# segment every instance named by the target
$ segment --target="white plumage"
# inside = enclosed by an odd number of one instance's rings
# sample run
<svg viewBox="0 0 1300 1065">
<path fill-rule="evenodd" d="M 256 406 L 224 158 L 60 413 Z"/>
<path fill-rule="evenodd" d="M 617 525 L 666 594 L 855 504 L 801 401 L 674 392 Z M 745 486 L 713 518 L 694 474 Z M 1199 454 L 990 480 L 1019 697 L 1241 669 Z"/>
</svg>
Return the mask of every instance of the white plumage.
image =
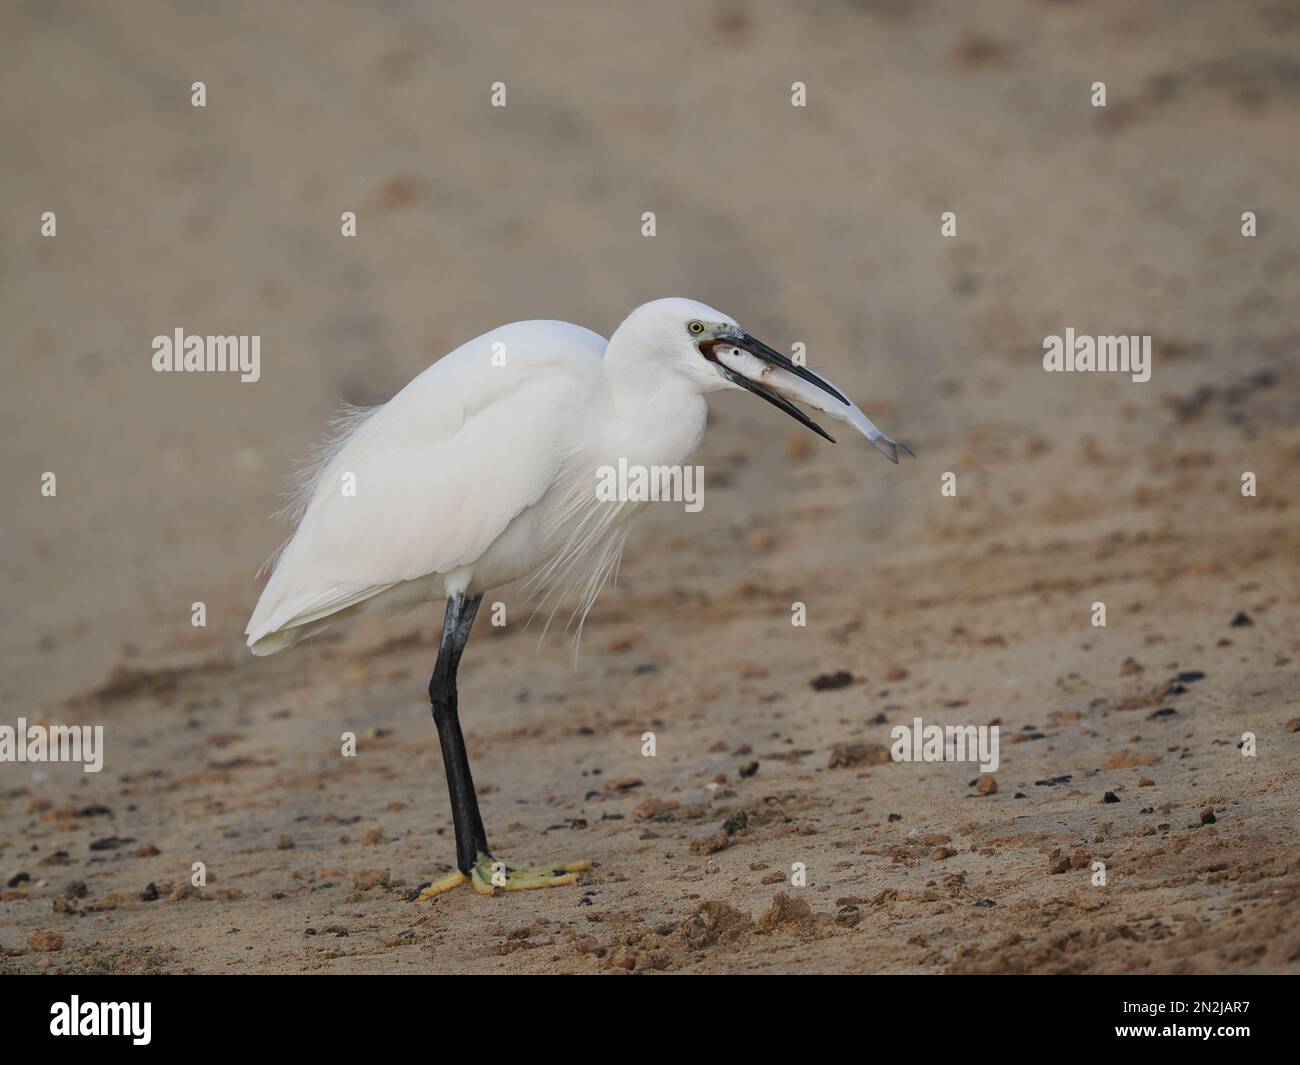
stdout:
<svg viewBox="0 0 1300 1065">
<path fill-rule="evenodd" d="M 850 403 L 826 396 L 819 378 L 729 345 L 748 338 L 732 319 L 694 300 L 666 299 L 643 305 L 625 320 L 608 343 L 592 331 L 559 321 L 526 321 L 503 326 L 464 344 L 430 366 L 383 406 L 348 412 L 313 467 L 301 477 L 286 512 L 297 528 L 280 552 L 245 632 L 254 654 L 273 654 L 360 608 L 396 608 L 464 593 L 471 596 L 527 576 L 529 592 L 552 607 L 570 597 L 581 619 L 616 566 L 631 523 L 644 504 L 596 501 L 596 469 L 619 463 L 674 466 L 686 462 L 700 441 L 708 417 L 704 392 L 745 387 L 777 403 L 795 398 L 853 424 L 896 461 L 894 446 Z"/>
</svg>

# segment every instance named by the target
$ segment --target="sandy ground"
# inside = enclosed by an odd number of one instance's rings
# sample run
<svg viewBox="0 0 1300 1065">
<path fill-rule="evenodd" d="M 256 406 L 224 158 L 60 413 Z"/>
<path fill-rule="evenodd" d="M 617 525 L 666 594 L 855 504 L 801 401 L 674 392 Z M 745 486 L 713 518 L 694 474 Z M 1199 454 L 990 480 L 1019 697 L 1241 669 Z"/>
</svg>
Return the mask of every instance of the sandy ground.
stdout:
<svg viewBox="0 0 1300 1065">
<path fill-rule="evenodd" d="M 1300 449 L 1299 15 L 1292 3 L 811 3 L 807 4 L 351 5 L 16 4 L 0 16 L 1 319 L 10 326 L 0 404 L 4 549 L 0 720 L 104 725 L 106 769 L 0 764 L 0 972 L 1299 972 L 1300 520 L 1295 500 Z M 429 904 L 410 901 L 455 855 L 440 758 L 424 695 L 439 609 L 351 624 L 272 660 L 248 656 L 239 635 L 259 591 L 251 576 L 283 534 L 264 516 L 339 401 L 378 402 L 458 342 L 510 318 L 563 317 L 608 333 L 637 302 L 669 293 L 705 299 L 780 347 L 794 342 L 920 459 L 893 468 L 860 440 L 828 447 L 745 395 L 719 398 L 701 454 L 708 496 L 701 514 L 654 506 L 586 628 L 579 657 L 554 633 L 541 646 L 518 590 L 502 590 L 509 625 L 479 628 L 461 667 L 461 709 L 490 838 L 507 858 L 591 858 L 578 887 L 483 899 L 463 887 Z M 880 762 L 893 724 L 1001 724 L 996 793 L 980 794 L 972 765 Z M 152 373 L 150 338 L 174 330 L 262 335 L 262 381 Z M 1064 330 L 1153 335 L 1152 381 L 1043 373 L 1041 340 Z M 358 211 L 360 237 L 339 237 L 340 211 Z M 840 670 L 852 683 L 816 691 L 811 679 Z M 487 106 L 494 80 L 507 82 L 508 108 Z M 808 83 L 809 107 L 789 106 L 793 80 Z M 938 236 L 943 210 L 958 212 L 958 236 Z M 1243 210 L 1258 212 L 1259 236 L 1238 234 Z M 44 210 L 58 213 L 57 239 L 38 235 Z M 208 82 L 208 108 L 188 104 L 196 79 Z M 1108 82 L 1107 108 L 1087 102 L 1095 80 Z M 40 496 L 42 472 L 58 473 L 58 497 Z M 658 236 L 639 235 L 644 210 L 657 211 Z M 807 627 L 789 624 L 792 602 L 807 603 Z"/>
</svg>

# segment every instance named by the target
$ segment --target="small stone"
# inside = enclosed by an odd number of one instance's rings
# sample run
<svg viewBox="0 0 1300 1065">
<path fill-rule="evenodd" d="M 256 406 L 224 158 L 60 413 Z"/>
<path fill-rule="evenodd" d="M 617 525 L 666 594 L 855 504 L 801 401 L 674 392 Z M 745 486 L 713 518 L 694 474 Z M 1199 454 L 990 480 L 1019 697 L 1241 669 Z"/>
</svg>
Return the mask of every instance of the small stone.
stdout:
<svg viewBox="0 0 1300 1065">
<path fill-rule="evenodd" d="M 1120 674 L 1126 676 L 1139 674 L 1143 671 L 1144 667 L 1131 656 L 1125 659 L 1120 668 Z"/>
<path fill-rule="evenodd" d="M 1140 787 L 1153 787 L 1155 782 L 1149 778 L 1144 777 L 1139 780 L 1138 785 Z"/>
<path fill-rule="evenodd" d="M 135 842 L 133 838 L 126 838 L 114 836 L 101 838 L 93 841 L 89 844 L 90 851 L 98 851 L 116 849 L 127 844 Z"/>
<path fill-rule="evenodd" d="M 993 774 L 989 773 L 982 773 L 976 783 L 976 789 L 979 794 L 984 796 L 996 794 L 998 790 L 997 782 Z"/>
<path fill-rule="evenodd" d="M 294 849 L 295 845 L 293 838 L 287 835 L 282 835 L 277 842 L 277 849 L 282 850 Z"/>
<path fill-rule="evenodd" d="M 843 688 L 852 684 L 854 677 L 846 671 L 841 670 L 830 674 L 821 674 L 813 678 L 810 682 L 812 688 L 817 691 L 832 690 Z"/>
<path fill-rule="evenodd" d="M 633 816 L 639 820 L 650 820 L 680 808 L 677 800 L 662 800 L 652 797 L 647 797 L 637 804 L 633 811 Z"/>
<path fill-rule="evenodd" d="M 1230 624 L 1233 627 L 1241 627 L 1253 625 L 1254 623 L 1250 616 L 1243 611 L 1239 611 L 1233 618 Z"/>
<path fill-rule="evenodd" d="M 1203 825 L 1216 823 L 1217 819 L 1212 807 L 1207 807 L 1200 812 L 1200 823 Z"/>
<path fill-rule="evenodd" d="M 1104 794 L 1103 801 L 1105 803 L 1118 803 L 1121 801 L 1117 795 L 1112 791 L 1108 791 Z"/>
<path fill-rule="evenodd" d="M 941 846 L 933 849 L 930 854 L 930 859 L 934 861 L 942 861 L 954 856 L 958 853 L 955 849 L 949 847 Z"/>
<path fill-rule="evenodd" d="M 1070 870 L 1071 866 L 1071 860 L 1067 855 L 1054 860 L 1050 867 L 1050 873 L 1054 875 L 1064 874 Z"/>
<path fill-rule="evenodd" d="M 57 952 L 63 948 L 64 942 L 62 935 L 58 933 L 45 930 L 37 930 L 28 937 L 27 944 L 34 951 L 44 953 Z"/>
</svg>

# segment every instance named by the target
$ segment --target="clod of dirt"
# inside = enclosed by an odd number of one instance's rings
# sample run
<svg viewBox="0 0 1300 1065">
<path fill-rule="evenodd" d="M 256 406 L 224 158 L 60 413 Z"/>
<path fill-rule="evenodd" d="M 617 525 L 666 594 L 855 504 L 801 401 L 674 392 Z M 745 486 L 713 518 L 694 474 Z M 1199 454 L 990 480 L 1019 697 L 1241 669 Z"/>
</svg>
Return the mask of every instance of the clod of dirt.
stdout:
<svg viewBox="0 0 1300 1065">
<path fill-rule="evenodd" d="M 986 796 L 996 794 L 998 790 L 997 781 L 992 773 L 982 773 L 976 783 L 976 789 L 978 794 Z"/>
<path fill-rule="evenodd" d="M 880 744 L 869 744 L 861 742 L 840 742 L 832 747 L 827 768 L 847 768 L 862 764 L 882 764 L 891 760 L 888 749 Z"/>
<path fill-rule="evenodd" d="M 724 831 L 718 831 L 708 836 L 692 838 L 690 845 L 691 852 L 697 854 L 711 854 L 724 850 L 730 845 L 731 837 Z"/>
<path fill-rule="evenodd" d="M 647 797 L 639 802 L 633 811 L 633 816 L 639 820 L 651 820 L 678 809 L 680 803 L 675 800 L 662 800 L 652 797 Z"/>
<path fill-rule="evenodd" d="M 1283 731 L 1291 733 L 1300 732 L 1300 718 L 1291 718 L 1283 726 Z"/>
<path fill-rule="evenodd" d="M 936 861 L 942 861 L 954 856 L 958 853 L 955 849 L 949 847 L 941 846 L 934 848 L 930 854 L 930 859 Z"/>
<path fill-rule="evenodd" d="M 723 824 L 722 829 L 729 837 L 747 829 L 749 821 L 746 810 L 741 810 L 726 819 Z"/>
<path fill-rule="evenodd" d="M 723 900 L 711 900 L 699 904 L 691 915 L 674 926 L 665 926 L 648 933 L 633 933 L 622 948 L 612 952 L 607 962 L 607 967 L 632 970 L 676 968 L 692 953 L 720 943 L 730 943 L 754 932 L 754 923 L 749 916 Z"/>
<path fill-rule="evenodd" d="M 1154 786 L 1155 782 L 1149 778 L 1143 776 L 1138 783 L 1138 787 L 1150 787 Z"/>
<path fill-rule="evenodd" d="M 753 761 L 739 768 L 738 772 L 740 777 L 745 778 L 751 778 L 759 771 L 759 761 Z"/>
<path fill-rule="evenodd" d="M 32 950 L 42 953 L 56 952 L 63 948 L 64 942 L 61 934 L 41 929 L 31 934 L 27 940 L 27 944 Z"/>
<path fill-rule="evenodd" d="M 862 921 L 863 916 L 858 906 L 850 904 L 842 907 L 838 910 L 835 919 L 835 924 L 845 927 L 855 927 Z"/>
<path fill-rule="evenodd" d="M 1120 673 L 1122 676 L 1135 675 L 1143 672 L 1144 667 L 1131 656 L 1124 660 L 1120 668 Z"/>
<path fill-rule="evenodd" d="M 1200 811 L 1200 823 L 1204 825 L 1216 823 L 1217 819 L 1212 807 L 1208 807 Z"/>
<path fill-rule="evenodd" d="M 765 934 L 777 931 L 788 932 L 804 937 L 816 935 L 820 929 L 820 919 L 805 899 L 792 897 L 784 892 L 774 896 L 772 907 L 757 921 L 757 932 Z"/>
<path fill-rule="evenodd" d="M 354 877 L 354 889 L 358 891 L 366 891 L 378 886 L 388 887 L 391 882 L 390 870 L 373 868 L 356 873 Z"/>
<path fill-rule="evenodd" d="M 1166 707 L 1157 710 L 1147 716 L 1147 720 L 1155 720 L 1170 717 L 1177 714 L 1177 710 L 1171 707 Z"/>
<path fill-rule="evenodd" d="M 849 672 L 841 670 L 833 673 L 819 675 L 811 679 L 810 684 L 815 691 L 833 690 L 843 688 L 852 684 L 854 679 Z"/>
</svg>

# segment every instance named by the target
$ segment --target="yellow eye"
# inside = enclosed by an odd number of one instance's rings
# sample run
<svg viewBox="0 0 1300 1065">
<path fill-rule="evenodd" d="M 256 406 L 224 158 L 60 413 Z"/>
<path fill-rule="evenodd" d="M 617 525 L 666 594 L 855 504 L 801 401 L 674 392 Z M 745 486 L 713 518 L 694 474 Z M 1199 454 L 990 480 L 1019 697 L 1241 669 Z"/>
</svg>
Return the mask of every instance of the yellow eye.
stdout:
<svg viewBox="0 0 1300 1065">
<path fill-rule="evenodd" d="M 697 320 L 693 320 L 687 323 L 688 332 L 693 335 L 699 335 L 704 331 L 705 327 L 701 321 Z"/>
</svg>

